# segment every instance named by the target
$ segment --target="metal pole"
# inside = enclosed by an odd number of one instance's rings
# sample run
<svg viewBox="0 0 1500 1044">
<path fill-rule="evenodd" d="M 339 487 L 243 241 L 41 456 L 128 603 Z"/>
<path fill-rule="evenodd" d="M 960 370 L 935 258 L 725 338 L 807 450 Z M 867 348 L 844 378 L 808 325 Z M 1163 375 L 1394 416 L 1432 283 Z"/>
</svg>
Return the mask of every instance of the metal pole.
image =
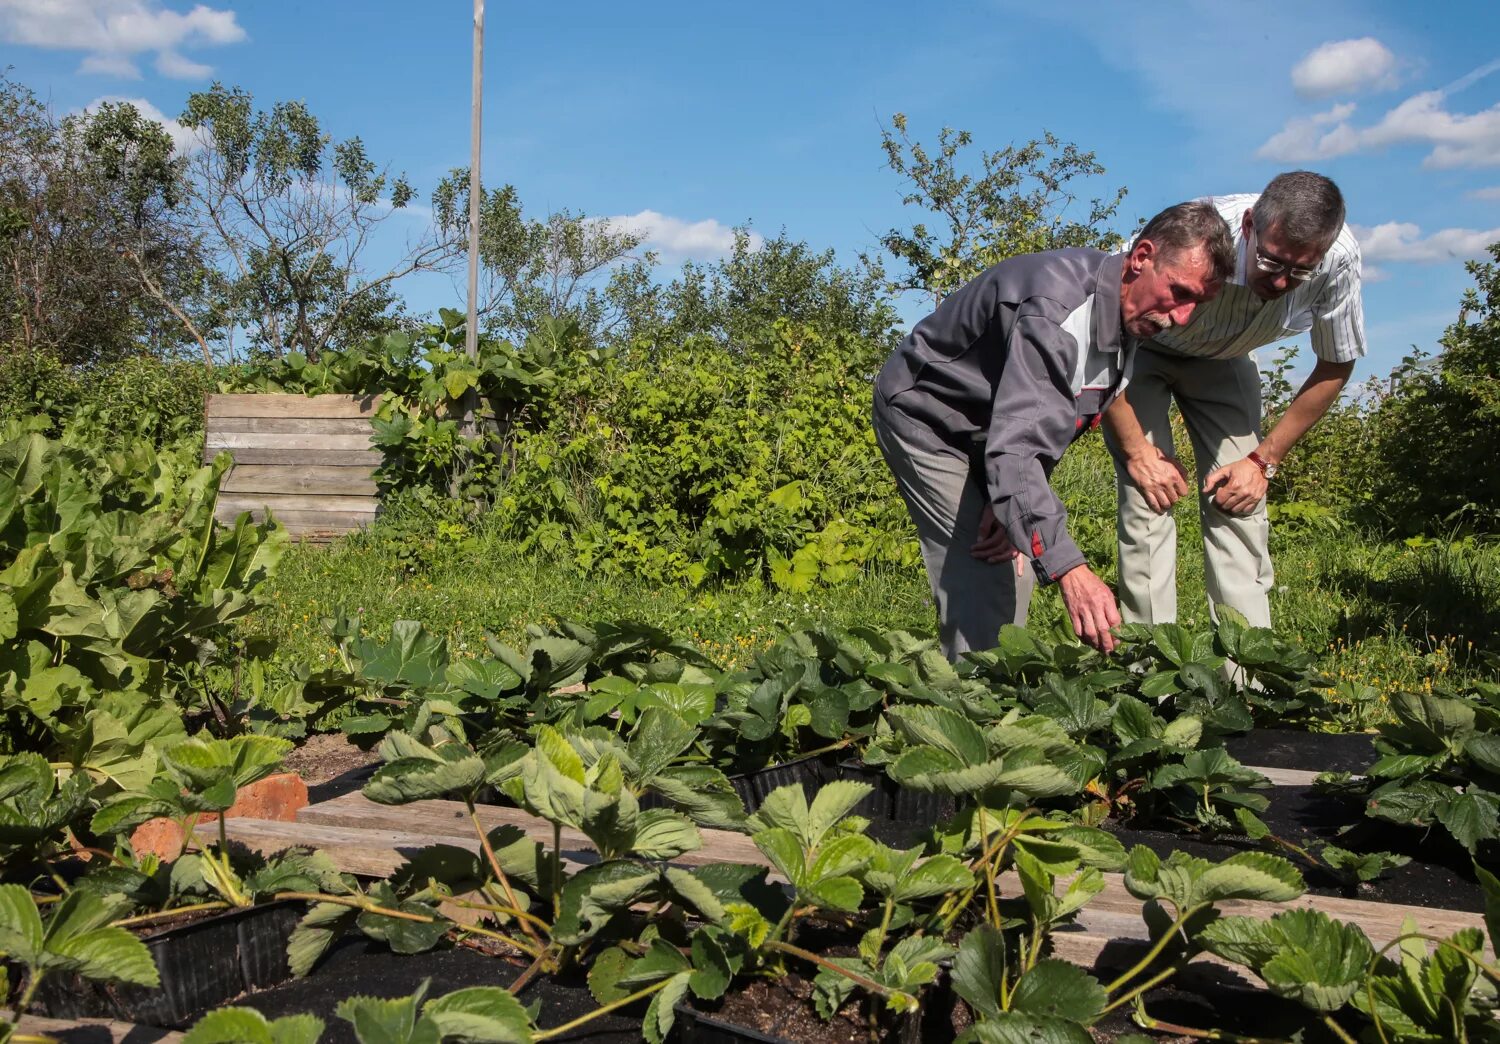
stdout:
<svg viewBox="0 0 1500 1044">
<path fill-rule="evenodd" d="M 482 116 L 484 0 L 474 0 L 473 33 L 473 65 L 471 115 L 471 156 L 469 188 L 468 295 L 466 329 L 466 352 L 471 361 L 478 360 L 477 331 L 477 304 L 478 292 L 480 211 L 482 190 L 480 173 Z M 466 416 L 466 426 L 472 425 L 472 419 Z"/>
</svg>

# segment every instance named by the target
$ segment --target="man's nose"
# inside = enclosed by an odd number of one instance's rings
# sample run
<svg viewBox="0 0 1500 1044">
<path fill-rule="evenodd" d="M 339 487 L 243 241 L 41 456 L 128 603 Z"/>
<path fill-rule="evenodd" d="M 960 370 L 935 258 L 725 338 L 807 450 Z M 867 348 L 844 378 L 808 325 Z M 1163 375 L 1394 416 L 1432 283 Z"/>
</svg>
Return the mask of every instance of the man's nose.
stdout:
<svg viewBox="0 0 1500 1044">
<path fill-rule="evenodd" d="M 1196 302 L 1185 304 L 1171 310 L 1168 314 L 1170 318 L 1175 326 L 1181 326 L 1186 324 L 1196 308 Z"/>
</svg>

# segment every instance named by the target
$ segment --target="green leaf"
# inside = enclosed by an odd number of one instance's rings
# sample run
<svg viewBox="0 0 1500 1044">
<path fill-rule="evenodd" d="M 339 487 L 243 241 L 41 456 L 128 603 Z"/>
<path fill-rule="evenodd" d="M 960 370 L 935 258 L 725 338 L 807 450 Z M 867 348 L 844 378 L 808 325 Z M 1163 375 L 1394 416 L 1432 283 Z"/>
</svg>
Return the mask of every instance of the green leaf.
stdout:
<svg viewBox="0 0 1500 1044">
<path fill-rule="evenodd" d="M 1466 793 L 1455 796 L 1437 808 L 1437 818 L 1462 845 L 1473 855 L 1480 841 L 1493 839 L 1500 835 L 1497 825 L 1497 818 L 1500 814 L 1500 805 L 1495 796 L 1471 786 Z"/>
<path fill-rule="evenodd" d="M 942 707 L 914 705 L 894 708 L 887 713 L 887 718 L 910 744 L 932 746 L 953 756 L 964 766 L 977 765 L 989 759 L 989 749 L 983 733 L 978 726 L 961 715 Z"/>
<path fill-rule="evenodd" d="M 440 1044 L 441 1035 L 436 1023 L 431 1020 L 418 1018 L 418 1007 L 429 983 L 424 982 L 413 995 L 389 999 L 360 996 L 346 998 L 338 1004 L 335 1012 L 338 1017 L 353 1024 L 360 1044 Z"/>
<path fill-rule="evenodd" d="M 1097 1019 L 1108 1001 L 1108 994 L 1100 983 L 1081 968 L 1062 960 L 1048 959 L 1039 962 L 1021 976 L 1012 993 L 1011 1009 L 1017 1012 L 1037 1016 L 1055 1016 L 1087 1025 Z"/>
<path fill-rule="evenodd" d="M 529 1044 L 533 1036 L 531 1022 L 525 1009 L 511 993 L 501 987 L 481 986 L 458 990 L 427 1002 L 422 1009 L 423 1016 L 436 1024 L 443 1037 L 492 1044 Z"/>
<path fill-rule="evenodd" d="M 1205 870 L 1197 880 L 1195 897 L 1200 901 L 1218 901 L 1228 899 L 1252 899 L 1274 902 L 1287 902 L 1303 894 L 1305 886 L 1301 875 L 1292 864 L 1283 858 L 1259 852 L 1241 852 Z"/>
<path fill-rule="evenodd" d="M 646 859 L 669 860 L 702 847 L 702 838 L 696 826 L 684 816 L 671 811 L 659 809 L 650 809 L 639 813 L 633 842 L 630 846 L 630 853 Z"/>
<path fill-rule="evenodd" d="M 324 1022 L 311 1014 L 296 1015 L 270 1020 L 258 1011 L 249 1008 L 229 1007 L 210 1012 L 199 1019 L 183 1038 L 183 1044 L 315 1044 L 323 1032 Z"/>
<path fill-rule="evenodd" d="M 318 903 L 313 905 L 299 922 L 289 938 L 287 953 L 289 967 L 294 977 L 300 978 L 306 976 L 335 940 L 352 926 L 357 916 L 357 911 L 339 904 Z"/>
<path fill-rule="evenodd" d="M 35 966 L 40 962 L 43 943 L 43 925 L 35 903 L 25 886 L 15 884 L 0 885 L 0 951 L 29 965 Z"/>
<path fill-rule="evenodd" d="M 380 804 L 397 805 L 422 800 L 446 797 L 453 794 L 470 794 L 484 782 L 486 766 L 480 757 L 470 754 L 451 761 L 436 761 L 425 758 L 403 758 L 381 766 L 363 788 L 364 796 Z"/>
<path fill-rule="evenodd" d="M 990 1018 L 996 1018 L 1001 1012 L 1000 986 L 1008 972 L 1004 937 L 998 929 L 984 922 L 967 934 L 960 943 L 953 967 L 952 982 L 955 992 L 979 1013 Z"/>
<path fill-rule="evenodd" d="M 1093 1044 L 1094 1039 L 1085 1028 L 1074 1022 L 1061 1018 L 1009 1012 L 1003 1012 L 993 1019 L 976 1024 L 957 1040 L 956 1044 Z"/>
</svg>

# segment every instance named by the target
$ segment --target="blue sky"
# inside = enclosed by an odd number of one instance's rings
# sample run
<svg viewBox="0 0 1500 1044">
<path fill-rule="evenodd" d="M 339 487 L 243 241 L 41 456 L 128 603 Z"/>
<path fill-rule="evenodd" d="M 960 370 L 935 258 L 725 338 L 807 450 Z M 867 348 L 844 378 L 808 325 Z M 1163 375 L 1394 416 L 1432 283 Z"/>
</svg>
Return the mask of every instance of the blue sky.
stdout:
<svg viewBox="0 0 1500 1044">
<path fill-rule="evenodd" d="M 487 183 L 511 182 L 534 214 L 565 208 L 598 216 L 637 216 L 668 265 L 724 249 L 730 227 L 747 222 L 765 236 L 781 230 L 851 261 L 886 229 L 912 221 L 879 147 L 880 126 L 896 111 L 907 113 L 914 136 L 931 143 L 944 124 L 968 129 L 989 150 L 1051 131 L 1096 152 L 1109 171 L 1097 187 L 1129 186 L 1121 227 L 1192 195 L 1257 190 L 1277 171 L 1307 166 L 1339 181 L 1367 253 L 1366 314 L 1371 353 L 1359 376 L 1384 373 L 1414 344 L 1432 350 L 1470 280 L 1461 263 L 1500 236 L 1500 5 L 1492 2 L 1261 4 L 1239 0 L 1138 4 L 1088 2 L 791 3 L 510 4 L 489 0 L 483 172 Z M 361 135 L 372 157 L 405 171 L 424 194 L 444 171 L 467 161 L 471 3 L 226 0 L 0 0 L 0 62 L 62 112 L 108 97 L 140 99 L 168 117 L 179 114 L 187 94 L 216 80 L 246 88 L 262 103 L 301 98 L 336 136 Z M 459 303 L 458 285 L 431 279 L 404 288 L 418 310 Z"/>
</svg>

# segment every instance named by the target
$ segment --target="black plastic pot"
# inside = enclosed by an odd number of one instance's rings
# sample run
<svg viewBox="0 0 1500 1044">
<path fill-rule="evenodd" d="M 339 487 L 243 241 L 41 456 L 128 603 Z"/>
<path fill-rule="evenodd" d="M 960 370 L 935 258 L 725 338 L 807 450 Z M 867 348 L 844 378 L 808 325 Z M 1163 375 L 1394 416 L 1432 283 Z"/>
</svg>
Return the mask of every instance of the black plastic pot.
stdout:
<svg viewBox="0 0 1500 1044">
<path fill-rule="evenodd" d="M 928 834 L 933 826 L 956 813 L 956 800 L 952 796 L 903 787 L 890 778 L 882 768 L 851 760 L 838 763 L 839 778 L 870 784 L 874 789 L 852 812 L 871 821 L 869 834 L 886 844 L 906 848 Z"/>
<path fill-rule="evenodd" d="M 306 909 L 306 903 L 286 901 L 215 914 L 143 939 L 160 973 L 161 988 L 90 981 L 75 975 L 52 974 L 43 980 L 32 1008 L 39 1014 L 57 1018 L 112 1018 L 139 1024 L 183 1028 L 195 1014 L 219 1006 L 252 989 L 264 988 L 290 978 L 286 952 L 289 937 Z"/>
<path fill-rule="evenodd" d="M 809 798 L 824 784 L 838 778 L 837 769 L 826 756 L 815 755 L 729 777 L 731 786 L 744 803 L 747 813 L 754 813 L 770 793 L 785 785 L 800 785 Z"/>
</svg>

